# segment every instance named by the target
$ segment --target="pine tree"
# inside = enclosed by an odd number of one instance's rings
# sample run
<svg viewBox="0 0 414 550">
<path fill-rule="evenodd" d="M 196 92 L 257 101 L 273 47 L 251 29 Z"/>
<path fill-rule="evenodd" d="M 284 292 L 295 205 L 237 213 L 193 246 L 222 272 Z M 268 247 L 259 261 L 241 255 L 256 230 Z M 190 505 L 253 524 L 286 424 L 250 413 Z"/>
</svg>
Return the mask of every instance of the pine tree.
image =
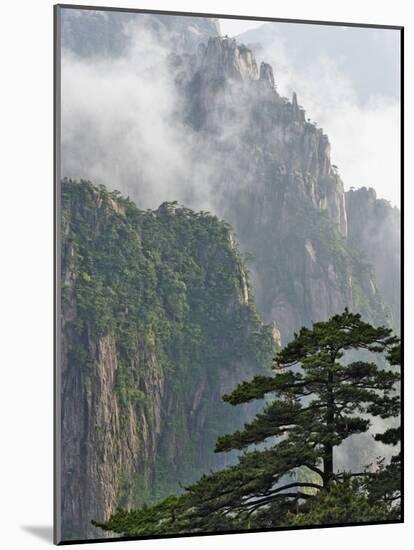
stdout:
<svg viewBox="0 0 414 550">
<path fill-rule="evenodd" d="M 156 506 L 128 512 L 120 510 L 105 523 L 96 523 L 105 529 L 129 535 L 143 535 L 235 529 L 276 527 L 290 522 L 303 524 L 303 512 L 313 512 L 308 518 L 318 517 L 318 502 L 329 495 L 334 498 L 337 483 L 347 483 L 347 495 L 358 484 L 358 500 L 353 509 L 363 510 L 367 509 L 366 492 L 358 480 L 376 476 L 371 472 L 337 472 L 333 451 L 349 437 L 369 431 L 372 415 L 384 418 L 399 417 L 400 400 L 395 388 L 400 376 L 396 369 L 380 368 L 374 360 L 376 354 L 394 354 L 398 340 L 387 327 L 375 328 L 361 319 L 360 315 L 345 310 L 343 314 L 332 317 L 329 321 L 314 323 L 311 329 L 304 327 L 276 357 L 272 376 L 257 376 L 250 381 L 241 383 L 231 394 L 224 396 L 224 400 L 233 406 L 259 399 L 268 400 L 264 410 L 242 430 L 219 438 L 216 447 L 216 452 L 242 451 L 238 464 L 222 471 L 205 475 L 196 483 L 186 489 L 183 495 L 166 499 Z M 387 510 L 374 498 L 380 522 Z M 396 433 L 387 431 L 377 439 L 392 437 Z M 372 485 L 371 496 L 376 492 Z M 349 482 L 354 475 L 356 482 Z"/>
<path fill-rule="evenodd" d="M 401 449 L 399 449 L 397 453 L 391 457 L 390 461 L 387 465 L 382 457 L 377 462 L 377 476 L 366 476 L 365 487 L 369 495 L 369 500 L 372 505 L 387 505 L 391 512 L 390 515 L 391 519 L 398 519 L 401 514 L 402 481 L 401 462 L 402 462 Z M 400 447 L 401 439 L 401 426 L 387 428 L 383 433 L 375 434 L 375 439 L 387 445 L 391 445 L 395 447 Z M 387 356 L 388 362 L 395 367 L 401 367 L 401 345 L 397 344 L 390 351 Z M 384 419 L 388 417 L 388 411 L 385 409 L 381 415 Z"/>
</svg>

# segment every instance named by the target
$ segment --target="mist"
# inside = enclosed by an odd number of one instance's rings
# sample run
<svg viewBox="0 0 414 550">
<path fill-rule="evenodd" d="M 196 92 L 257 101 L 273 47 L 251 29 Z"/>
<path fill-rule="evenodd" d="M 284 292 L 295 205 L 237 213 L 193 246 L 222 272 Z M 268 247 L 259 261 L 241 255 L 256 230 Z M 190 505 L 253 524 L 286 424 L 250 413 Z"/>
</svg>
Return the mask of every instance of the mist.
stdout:
<svg viewBox="0 0 414 550">
<path fill-rule="evenodd" d="M 349 31 L 345 28 L 322 28 L 320 43 L 312 48 L 311 39 L 315 34 L 315 25 L 302 25 L 270 23 L 255 30 L 244 33 L 240 39 L 248 42 L 252 39 L 252 46 L 258 58 L 273 65 L 278 93 L 291 98 L 294 90 L 297 94 L 299 103 L 306 109 L 307 117 L 319 125 L 329 137 L 332 148 L 332 162 L 338 166 L 346 189 L 365 186 L 374 188 L 379 198 L 383 198 L 400 207 L 400 118 L 398 32 L 378 29 L 358 29 L 360 36 L 358 42 L 352 48 L 345 43 L 343 50 L 335 43 L 334 36 L 340 37 Z M 363 59 L 371 64 L 364 67 L 362 61 L 354 69 L 350 63 L 357 65 L 358 49 L 365 46 L 370 52 Z M 305 43 L 309 41 L 307 53 L 297 42 L 300 38 L 300 30 L 311 35 L 304 37 Z M 262 32 L 264 36 L 262 43 L 256 43 Z"/>
<path fill-rule="evenodd" d="M 251 112 L 257 105 L 256 90 L 250 86 L 250 82 L 235 83 L 216 97 L 216 110 L 209 112 L 208 132 L 198 132 L 185 122 L 187 106 L 176 84 L 177 77 L 183 78 L 179 68 L 174 67 L 171 57 L 171 45 L 175 36 L 164 28 L 162 36 L 140 24 L 129 24 L 126 29 L 129 44 L 122 56 L 77 55 L 68 50 L 62 49 L 62 101 L 61 176 L 76 179 L 88 179 L 97 184 L 104 184 L 110 189 L 117 189 L 134 199 L 140 208 L 157 208 L 163 201 L 175 201 L 197 210 L 207 210 L 224 217 L 223 196 L 235 191 L 241 192 L 251 186 L 253 176 L 246 160 L 240 156 L 244 135 L 251 121 Z"/>
<path fill-rule="evenodd" d="M 118 58 L 79 57 L 68 51 L 62 52 L 62 177 L 91 179 L 95 184 L 104 184 L 112 189 L 117 189 L 138 199 L 144 207 L 155 208 L 161 201 L 182 199 L 188 172 L 188 161 L 189 135 L 179 122 L 176 111 L 178 100 L 168 67 L 168 52 L 155 40 L 153 35 L 141 27 L 129 30 L 134 37 L 126 55 Z"/>
<path fill-rule="evenodd" d="M 251 119 L 250 114 L 258 104 L 255 91 L 242 83 L 232 86 L 221 98 L 223 108 L 218 104 L 217 113 L 209 113 L 209 131 L 200 133 L 185 123 L 187 107 L 176 83 L 177 76 L 184 79 L 172 62 L 170 45 L 174 39 L 165 29 L 162 41 L 155 31 L 137 23 L 124 27 L 129 39 L 121 55 L 96 55 L 80 56 L 67 49 L 62 49 L 62 95 L 61 176 L 75 179 L 89 179 L 95 184 L 103 184 L 112 190 L 117 189 L 134 200 L 139 208 L 156 208 L 165 201 L 175 201 L 197 210 L 209 210 L 230 222 L 225 198 L 255 187 L 254 173 L 241 153 L 245 146 L 242 141 Z M 290 97 L 295 90 L 309 118 L 323 128 L 330 138 L 333 163 L 337 165 L 346 187 L 373 187 L 381 197 L 399 205 L 399 104 L 395 98 L 373 94 L 362 104 L 354 85 L 333 59 L 327 56 L 317 56 L 303 72 L 295 70 L 287 44 L 281 41 L 258 54 L 258 63 L 263 60 L 273 65 L 278 93 Z M 371 433 L 353 438 L 340 448 L 337 458 L 341 467 L 348 468 L 358 460 L 363 465 L 366 456 L 372 457 L 372 449 L 387 457 L 393 449 L 374 441 Z M 252 268 L 253 286 L 258 293 L 259 279 Z M 374 430 L 383 431 L 381 426 L 375 426 Z"/>
<path fill-rule="evenodd" d="M 127 47 L 119 56 L 101 55 L 78 56 L 66 49 L 62 49 L 62 176 L 87 179 L 118 189 L 139 201 L 142 207 L 156 208 L 163 201 L 176 200 L 194 208 L 213 210 L 221 203 L 216 199 L 221 187 L 214 183 L 226 160 L 218 149 L 213 150 L 211 144 L 183 123 L 185 119 L 184 106 L 174 81 L 176 75 L 170 63 L 171 45 L 176 37 L 171 31 L 155 32 L 146 19 L 141 17 L 123 24 Z M 290 97 L 295 90 L 309 118 L 318 124 L 330 138 L 333 164 L 337 165 L 346 189 L 363 186 L 375 188 L 379 198 L 385 198 L 395 205 L 400 205 L 400 118 L 398 97 L 376 92 L 375 86 L 362 97 L 354 81 L 341 68 L 341 63 L 327 54 L 319 54 L 299 70 L 292 43 L 273 29 L 278 24 L 268 24 L 243 34 L 265 32 L 271 37 L 257 53 L 257 61 L 269 62 L 273 66 L 278 93 Z M 216 121 L 215 143 L 239 140 L 248 109 L 234 102 L 231 107 L 239 110 L 231 121 Z M 241 182 L 240 167 L 227 165 L 235 179 Z"/>
</svg>

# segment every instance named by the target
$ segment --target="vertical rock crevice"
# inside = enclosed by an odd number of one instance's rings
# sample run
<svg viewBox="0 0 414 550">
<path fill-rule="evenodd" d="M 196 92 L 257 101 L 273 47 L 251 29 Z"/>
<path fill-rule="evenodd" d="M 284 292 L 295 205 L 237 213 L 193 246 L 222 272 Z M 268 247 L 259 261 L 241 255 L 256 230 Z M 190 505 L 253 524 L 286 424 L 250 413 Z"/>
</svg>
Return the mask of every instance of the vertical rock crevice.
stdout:
<svg viewBox="0 0 414 550">
<path fill-rule="evenodd" d="M 222 396 L 242 380 L 266 370 L 275 351 L 274 328 L 263 326 L 256 311 L 243 261 L 227 225 L 210 215 L 197 213 L 166 203 L 156 211 L 140 211 L 129 201 L 85 182 L 63 181 L 62 328 L 62 533 L 65 540 L 102 537 L 102 533 L 90 524 L 92 519 L 105 519 L 119 506 L 131 508 L 181 490 L 179 485 L 193 482 L 202 472 L 223 467 L 233 457 L 221 457 L 213 452 L 217 436 L 236 427 L 255 412 L 254 406 L 236 410 L 222 402 Z"/>
</svg>

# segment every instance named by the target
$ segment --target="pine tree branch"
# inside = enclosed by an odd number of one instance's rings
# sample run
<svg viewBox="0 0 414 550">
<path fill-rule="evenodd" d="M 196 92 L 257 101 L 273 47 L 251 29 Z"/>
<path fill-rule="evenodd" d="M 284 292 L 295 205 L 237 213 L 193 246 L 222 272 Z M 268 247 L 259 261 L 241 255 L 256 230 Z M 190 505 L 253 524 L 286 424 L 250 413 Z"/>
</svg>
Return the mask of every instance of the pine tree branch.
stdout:
<svg viewBox="0 0 414 550">
<path fill-rule="evenodd" d="M 282 492 L 282 491 L 287 489 L 299 487 L 304 488 L 314 488 L 319 490 L 323 488 L 323 486 L 315 483 L 309 482 L 293 482 L 288 484 L 287 484 L 270 491 L 265 492 L 264 495 L 268 496 L 273 495 L 275 495 Z"/>
<path fill-rule="evenodd" d="M 248 502 L 238 505 L 238 508 L 256 509 L 267 504 L 270 504 L 278 498 L 292 498 L 297 499 L 301 498 L 306 499 L 312 498 L 313 495 L 309 495 L 298 491 L 293 493 L 279 493 L 253 502 L 247 503 Z"/>
<path fill-rule="evenodd" d="M 378 474 L 373 472 L 361 472 L 351 473 L 343 472 L 345 473 L 337 474 L 336 473 L 336 478 L 340 478 L 357 477 L 371 477 L 375 478 Z"/>
</svg>

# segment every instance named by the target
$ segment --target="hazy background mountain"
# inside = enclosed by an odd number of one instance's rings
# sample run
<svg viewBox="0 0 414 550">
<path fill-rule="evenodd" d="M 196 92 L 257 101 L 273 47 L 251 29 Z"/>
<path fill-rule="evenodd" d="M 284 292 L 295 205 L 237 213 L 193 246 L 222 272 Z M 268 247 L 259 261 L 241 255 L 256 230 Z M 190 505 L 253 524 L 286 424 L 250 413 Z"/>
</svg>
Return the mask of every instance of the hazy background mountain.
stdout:
<svg viewBox="0 0 414 550">
<path fill-rule="evenodd" d="M 391 64 L 386 64 L 385 42 L 375 50 L 369 30 L 365 52 L 366 74 L 374 67 L 371 82 L 351 63 L 358 49 L 364 50 L 363 28 L 348 35 L 345 29 L 324 27 L 318 39 L 294 29 L 276 38 L 268 26 L 248 31 L 245 38 L 252 46 L 222 35 L 216 20 L 62 9 L 62 177 L 90 180 L 129 195 L 141 211 L 141 220 L 161 219 L 174 229 L 161 252 L 153 241 L 144 246 L 148 261 L 167 284 L 164 302 L 153 312 L 160 325 L 174 321 L 175 308 L 195 292 L 200 300 L 218 277 L 227 276 L 234 286 L 222 312 L 218 293 L 199 317 L 202 337 L 216 311 L 221 311 L 225 334 L 260 333 L 262 320 L 285 344 L 300 327 L 350 308 L 373 323 L 399 327 L 400 266 L 400 217 L 398 205 L 399 175 L 398 89 L 385 83 L 395 74 L 395 47 Z M 173 487 L 167 477 L 158 476 L 165 466 L 161 459 L 167 448 L 175 476 L 188 481 L 207 468 L 220 466 L 204 449 L 218 429 L 206 421 L 210 414 L 202 403 L 218 403 L 221 386 L 209 381 L 214 369 L 189 388 L 184 409 L 166 408 L 167 416 L 159 410 L 157 427 L 152 426 L 140 398 L 170 403 L 185 394 L 185 377 L 177 384 L 165 382 L 181 360 L 185 364 L 195 356 L 185 342 L 174 339 L 167 350 L 151 339 L 148 326 L 133 327 L 126 333 L 146 342 L 127 358 L 132 374 L 138 364 L 148 365 L 148 377 L 130 378 L 137 383 L 138 407 L 124 414 L 130 424 L 136 416 L 157 432 L 157 437 L 135 438 L 136 461 L 126 460 L 124 470 L 116 473 L 107 465 L 124 459 L 126 450 L 121 444 L 108 460 L 105 441 L 95 431 L 94 419 L 103 414 L 109 426 L 113 420 L 103 413 L 113 406 L 121 409 L 115 376 L 101 396 L 112 405 L 104 411 L 90 398 L 119 360 L 123 336 L 111 329 L 104 339 L 95 336 L 89 315 L 99 320 L 99 307 L 118 320 L 130 314 L 119 310 L 104 287 L 98 287 L 99 298 L 88 301 L 90 308 L 81 310 L 83 295 L 70 294 L 63 317 L 66 341 L 63 362 L 67 366 L 66 403 L 82 400 L 86 407 L 66 410 L 66 448 L 74 448 L 72 426 L 82 426 L 82 436 L 74 438 L 80 446 L 63 472 L 65 487 L 71 487 L 74 470 L 90 480 L 92 500 L 85 502 L 80 481 L 66 503 L 65 520 L 76 529 L 80 509 L 106 514 L 126 496 L 126 503 L 154 498 Z M 89 189 L 90 206 L 83 208 L 76 186 L 71 186 L 65 221 L 68 229 L 99 241 L 119 231 L 127 240 L 145 242 L 142 225 L 131 227 L 121 199 L 115 195 L 102 202 L 97 188 Z M 72 250 L 70 237 L 65 247 L 65 274 L 69 286 L 89 289 L 89 273 L 71 264 L 88 257 L 98 279 L 106 281 L 106 272 L 88 238 L 84 250 Z M 337 457 L 342 467 L 365 464 L 374 444 L 370 435 L 354 440 Z M 176 201 L 196 211 L 209 210 L 232 228 L 204 214 L 197 247 L 189 223 L 200 218 L 188 211 L 177 227 L 173 210 L 158 208 L 164 201 Z M 251 375 L 265 365 L 247 358 L 222 368 L 227 385 Z M 225 267 L 217 259 L 215 223 L 228 235 L 221 244 L 231 257 L 237 241 L 245 259 L 237 257 Z M 104 373 L 85 376 L 70 351 L 80 347 Z M 173 447 L 185 432 L 189 449 L 203 449 L 195 464 L 184 463 Z M 136 283 L 122 289 L 122 300 L 136 301 Z M 216 344 L 231 355 L 237 351 L 228 338 Z M 239 313 L 257 307 L 260 316 L 253 322 Z M 98 442 L 103 453 L 81 459 Z M 376 72 L 375 53 L 384 65 L 384 79 Z M 74 339 L 73 324 L 84 327 L 79 340 Z M 169 356 L 173 370 L 156 367 Z M 200 276 L 210 269 L 204 288 L 198 286 Z M 135 259 L 132 254 L 126 271 L 133 276 Z M 182 252 L 186 262 L 179 261 L 169 250 Z M 116 249 L 110 247 L 109 259 L 116 265 Z M 104 470 L 105 483 L 91 473 Z M 144 481 L 140 473 L 144 460 L 148 466 Z M 197 374 L 204 352 L 193 365 Z M 184 305 L 177 318 L 187 319 Z M 110 290 L 116 294 L 121 289 L 111 283 Z M 152 275 L 147 288 L 155 289 Z M 111 440 L 117 441 L 124 427 Z M 105 501 L 108 488 L 112 501 Z M 92 533 L 85 523 L 80 528 Z M 247 295 L 243 288 L 252 283 Z"/>
<path fill-rule="evenodd" d="M 283 231 L 296 225 L 284 206 L 283 188 L 293 194 L 298 175 L 302 178 L 303 194 L 316 207 L 326 209 L 335 223 L 340 220 L 342 236 L 347 236 L 347 218 L 344 189 L 355 186 L 374 187 L 380 200 L 399 192 L 398 150 L 398 84 L 393 76 L 398 66 L 396 31 L 268 23 L 243 35 L 248 40 L 254 40 L 253 50 L 240 48 L 234 40 L 221 38 L 218 22 L 214 20 L 120 13 L 62 10 L 62 175 L 77 178 L 86 177 L 127 193 L 141 206 L 155 208 L 164 200 L 177 200 L 193 208 L 211 210 L 234 225 L 244 251 L 257 255 L 261 249 L 276 262 L 277 251 L 270 252 L 269 244 L 284 243 Z M 285 311 L 286 291 L 273 303 L 281 303 L 283 313 L 273 310 L 269 296 L 278 284 L 273 275 L 271 284 L 262 285 L 264 259 L 252 263 L 254 288 L 265 317 L 278 322 L 285 337 L 300 324 L 313 318 L 314 308 L 305 306 L 307 292 L 302 293 L 301 305 L 294 303 L 295 314 Z M 399 236 L 395 223 L 388 233 L 389 249 L 398 255 Z M 309 122 L 316 110 L 333 130 L 334 138 L 328 137 L 321 125 Z M 295 105 L 281 93 L 295 78 L 298 85 Z M 261 68 L 260 56 L 266 55 L 275 60 L 276 72 L 267 63 Z M 382 108 L 386 92 L 393 97 L 391 110 Z M 255 223 L 248 223 L 257 202 L 263 204 L 255 213 Z M 337 168 L 335 162 L 341 150 L 345 160 Z M 256 228 L 268 219 L 271 226 L 264 231 Z M 399 289 L 398 277 L 391 273 L 394 289 Z M 301 97 L 308 97 L 313 110 L 309 111 Z M 361 63 L 374 70 L 360 71 Z M 269 196 L 271 184 L 278 194 Z M 382 78 L 375 68 L 382 64 Z M 347 179 L 349 171 L 357 174 Z"/>
<path fill-rule="evenodd" d="M 375 188 L 379 197 L 389 200 L 398 207 L 400 203 L 399 175 L 400 171 L 400 122 L 399 118 L 400 82 L 400 44 L 398 30 L 284 23 L 267 23 L 238 35 L 237 39 L 251 47 L 257 58 L 272 63 L 279 92 L 289 97 L 296 89 L 300 101 L 306 108 L 309 116 L 320 124 L 328 134 L 332 143 L 333 162 L 340 167 L 346 188 L 365 186 Z"/>
<path fill-rule="evenodd" d="M 235 408 L 223 402 L 222 396 L 242 381 L 258 373 L 267 373 L 278 344 L 278 333 L 274 325 L 264 326 L 256 310 L 243 260 L 228 226 L 211 215 L 201 214 L 165 202 L 155 211 L 142 211 L 123 198 L 87 183 L 64 180 L 62 184 L 62 365 L 61 500 L 62 538 L 69 540 L 102 536 L 102 532 L 91 525 L 91 519 L 107 517 L 117 506 L 140 506 L 181 490 L 211 469 L 221 469 L 235 460 L 232 454 L 214 454 L 214 447 L 218 436 L 238 428 L 258 410 L 256 404 Z"/>
<path fill-rule="evenodd" d="M 248 30 L 237 35 L 238 40 L 252 47 L 257 57 L 261 57 L 266 52 L 277 60 L 278 50 L 288 53 L 290 62 L 296 70 L 306 72 L 316 59 L 324 56 L 332 60 L 353 85 L 358 102 L 365 104 L 373 94 L 387 96 L 399 101 L 400 95 L 400 44 L 398 31 L 372 28 L 345 27 L 326 25 L 284 23 L 265 23 L 254 29 Z"/>
</svg>

